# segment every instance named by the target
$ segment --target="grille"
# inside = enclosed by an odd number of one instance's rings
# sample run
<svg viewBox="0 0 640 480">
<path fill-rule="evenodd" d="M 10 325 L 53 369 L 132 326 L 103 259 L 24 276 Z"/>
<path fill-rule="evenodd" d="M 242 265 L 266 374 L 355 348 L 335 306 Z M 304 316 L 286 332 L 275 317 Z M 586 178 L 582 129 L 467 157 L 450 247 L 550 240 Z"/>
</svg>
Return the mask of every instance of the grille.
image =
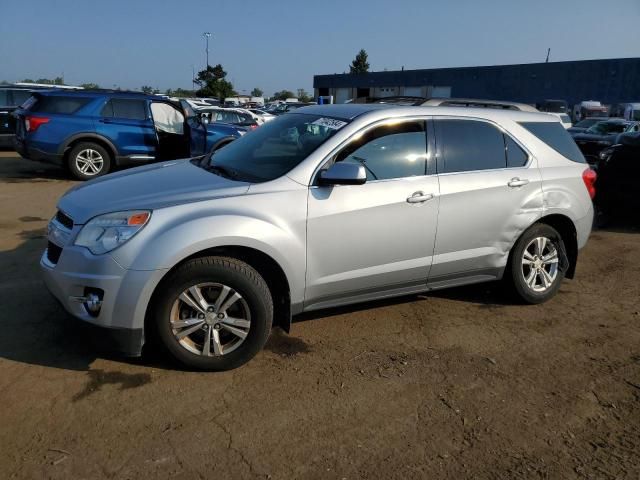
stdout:
<svg viewBox="0 0 640 480">
<path fill-rule="evenodd" d="M 73 220 L 68 216 L 66 214 L 59 210 L 56 214 L 55 219 L 62 225 L 66 228 L 70 230 L 73 228 Z"/>
<path fill-rule="evenodd" d="M 47 249 L 47 259 L 53 264 L 57 264 L 59 260 L 60 256 L 62 252 L 62 248 L 58 246 L 51 242 L 48 242 Z"/>
</svg>

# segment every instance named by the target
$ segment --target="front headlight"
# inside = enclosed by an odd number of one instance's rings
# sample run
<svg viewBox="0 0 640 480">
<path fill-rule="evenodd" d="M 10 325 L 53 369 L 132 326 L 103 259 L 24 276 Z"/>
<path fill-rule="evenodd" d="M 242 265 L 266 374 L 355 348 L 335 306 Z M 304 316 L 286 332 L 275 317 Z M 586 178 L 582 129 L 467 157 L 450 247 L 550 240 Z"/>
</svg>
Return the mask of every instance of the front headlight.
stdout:
<svg viewBox="0 0 640 480">
<path fill-rule="evenodd" d="M 86 247 L 94 254 L 99 255 L 110 251 L 125 243 L 143 228 L 148 222 L 151 215 L 151 211 L 145 210 L 136 210 L 111 213 L 98 216 L 93 218 L 82 228 L 75 241 L 75 245 Z"/>
</svg>

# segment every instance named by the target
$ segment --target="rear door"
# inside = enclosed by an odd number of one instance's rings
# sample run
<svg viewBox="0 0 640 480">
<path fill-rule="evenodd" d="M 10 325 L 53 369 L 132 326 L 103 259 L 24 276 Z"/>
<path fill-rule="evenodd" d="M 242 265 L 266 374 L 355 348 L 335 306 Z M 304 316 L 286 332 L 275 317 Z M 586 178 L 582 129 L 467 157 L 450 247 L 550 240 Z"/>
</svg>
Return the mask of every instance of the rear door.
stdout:
<svg viewBox="0 0 640 480">
<path fill-rule="evenodd" d="M 202 121 L 199 115 L 185 100 L 181 100 L 180 104 L 183 110 L 186 120 L 187 132 L 184 133 L 189 136 L 190 155 L 193 157 L 205 154 L 207 145 L 207 127 Z"/>
<path fill-rule="evenodd" d="M 118 150 L 118 155 L 133 160 L 147 161 L 156 160 L 157 139 L 155 129 L 150 114 L 146 100 L 137 98 L 111 98 L 105 104 L 96 123 L 96 132 L 111 140 Z"/>
<path fill-rule="evenodd" d="M 440 201 L 437 236 L 429 283 L 433 287 L 453 285 L 467 282 L 474 279 L 478 281 L 489 280 L 499 275 L 506 263 L 510 247 L 519 235 L 538 218 L 543 207 L 541 177 L 536 160 L 530 156 L 518 142 L 491 122 L 482 120 L 454 118 L 438 118 L 435 123 L 437 150 L 437 164 L 440 189 Z"/>
</svg>

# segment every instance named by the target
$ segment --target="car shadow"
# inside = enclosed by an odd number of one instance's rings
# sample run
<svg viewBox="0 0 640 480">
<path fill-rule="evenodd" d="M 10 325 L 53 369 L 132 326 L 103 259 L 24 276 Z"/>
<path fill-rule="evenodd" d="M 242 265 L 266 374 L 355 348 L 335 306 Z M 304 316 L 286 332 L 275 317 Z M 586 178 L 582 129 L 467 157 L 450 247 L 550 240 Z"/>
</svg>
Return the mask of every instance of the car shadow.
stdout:
<svg viewBox="0 0 640 480">
<path fill-rule="evenodd" d="M 15 156 L 4 156 L 0 158 L 0 182 L 5 183 L 23 183 L 27 182 L 32 183 L 44 182 L 48 181 L 73 180 L 68 172 L 62 166 L 22 159 L 16 152 Z"/>
</svg>

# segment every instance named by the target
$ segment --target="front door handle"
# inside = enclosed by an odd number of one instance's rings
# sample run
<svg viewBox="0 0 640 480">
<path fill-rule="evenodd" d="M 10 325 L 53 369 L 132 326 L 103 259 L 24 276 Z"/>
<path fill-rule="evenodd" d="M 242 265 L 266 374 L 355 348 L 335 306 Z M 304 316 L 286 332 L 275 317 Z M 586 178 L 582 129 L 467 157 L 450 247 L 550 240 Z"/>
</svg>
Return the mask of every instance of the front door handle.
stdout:
<svg viewBox="0 0 640 480">
<path fill-rule="evenodd" d="M 521 179 L 517 177 L 513 177 L 508 183 L 508 186 L 513 188 L 520 187 L 527 185 L 530 181 L 527 179 Z"/>
<path fill-rule="evenodd" d="M 412 204 L 425 202 L 434 198 L 434 195 L 430 193 L 431 194 L 425 194 L 425 193 L 421 191 L 416 191 L 418 192 L 415 192 L 410 196 L 406 199 L 407 202 Z"/>
</svg>

